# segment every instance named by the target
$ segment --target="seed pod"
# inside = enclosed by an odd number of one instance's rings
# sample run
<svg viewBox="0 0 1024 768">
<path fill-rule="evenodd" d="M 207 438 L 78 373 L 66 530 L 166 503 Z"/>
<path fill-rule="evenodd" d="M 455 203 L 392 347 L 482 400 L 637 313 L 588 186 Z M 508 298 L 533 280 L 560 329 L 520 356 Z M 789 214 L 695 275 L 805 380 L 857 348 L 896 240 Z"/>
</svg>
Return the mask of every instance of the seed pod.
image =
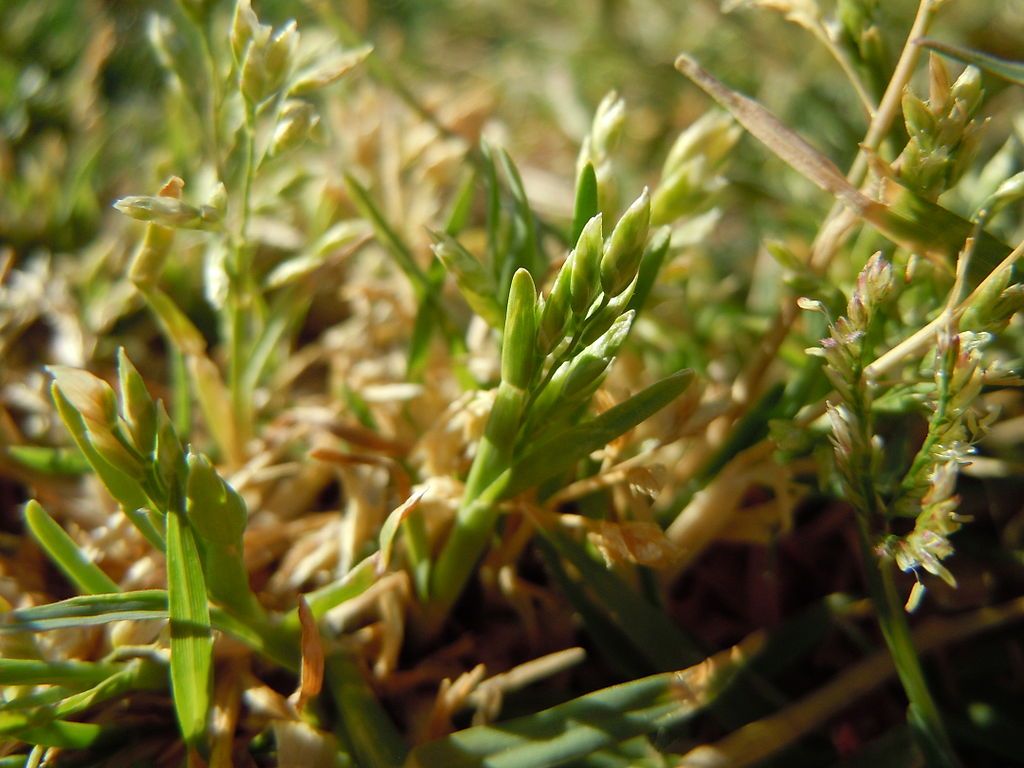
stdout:
<svg viewBox="0 0 1024 768">
<path fill-rule="evenodd" d="M 983 95 L 980 72 L 975 66 L 967 66 L 951 87 L 951 93 L 954 100 L 960 104 L 964 112 L 968 115 L 973 115 L 980 104 Z"/>
<path fill-rule="evenodd" d="M 54 378 L 53 387 L 55 400 L 59 396 L 78 414 L 85 429 L 85 439 L 106 462 L 129 477 L 139 481 L 144 475 L 142 456 L 132 443 L 127 426 L 118 415 L 116 396 L 113 389 L 103 380 L 85 371 L 61 366 L 53 366 L 48 369 Z"/>
<path fill-rule="evenodd" d="M 940 56 L 933 52 L 929 56 L 929 106 L 935 114 L 940 115 L 947 112 L 950 95 L 950 84 L 948 68 Z"/>
<path fill-rule="evenodd" d="M 127 196 L 116 201 L 113 205 L 117 210 L 124 214 L 141 221 L 153 221 L 171 228 L 200 228 L 203 223 L 202 217 L 198 209 L 176 198 L 159 196 Z"/>
<path fill-rule="evenodd" d="M 266 70 L 265 47 L 252 41 L 248 46 L 242 60 L 239 84 L 242 94 L 251 107 L 255 107 L 271 94 L 270 79 Z"/>
<path fill-rule="evenodd" d="M 278 91 L 290 73 L 292 68 L 294 53 L 299 41 L 296 22 L 292 20 L 275 32 L 266 47 L 264 58 L 264 65 L 267 78 L 269 91 L 274 92 Z"/>
<path fill-rule="evenodd" d="M 611 91 L 603 98 L 596 111 L 591 130 L 592 149 L 598 160 L 602 159 L 613 150 L 621 134 L 625 118 L 625 103 L 615 91 Z"/>
<path fill-rule="evenodd" d="M 187 459 L 188 474 L 186 486 L 187 514 L 191 523 L 202 538 L 223 546 L 239 545 L 245 529 L 248 517 L 245 503 L 236 491 L 221 478 L 207 458 L 203 454 L 189 452 Z"/>
<path fill-rule="evenodd" d="M 247 48 L 249 44 L 263 37 L 265 39 L 269 34 L 270 28 L 260 24 L 256 14 L 252 9 L 250 0 L 238 0 L 233 16 L 229 37 L 233 57 L 236 65 L 241 64 Z"/>
<path fill-rule="evenodd" d="M 543 304 L 538 333 L 538 340 L 541 353 L 545 355 L 551 352 L 564 337 L 567 325 L 570 318 L 571 287 L 570 282 L 574 264 L 574 254 L 570 254 L 566 261 L 560 269 L 550 291 Z"/>
<path fill-rule="evenodd" d="M 652 196 L 651 211 L 651 222 L 657 225 L 661 225 L 672 222 L 681 217 L 692 213 L 708 200 L 710 194 L 722 186 L 723 182 L 718 178 L 710 176 L 707 162 L 699 156 L 680 166 L 670 175 L 664 176 Z"/>
<path fill-rule="evenodd" d="M 156 436 L 156 407 L 140 374 L 128 358 L 123 348 L 118 350 L 118 371 L 123 415 L 137 449 L 145 456 L 151 455 L 155 448 Z"/>
<path fill-rule="evenodd" d="M 636 274 L 648 234 L 650 221 L 650 196 L 646 186 L 640 196 L 621 217 L 606 244 L 600 266 L 601 285 L 608 298 L 616 296 L 631 283 Z"/>
<path fill-rule="evenodd" d="M 573 312 L 583 318 L 600 289 L 600 266 L 603 246 L 602 215 L 598 213 L 586 223 L 578 239 L 574 253 L 570 283 L 571 301 Z"/>
<path fill-rule="evenodd" d="M 486 438 L 498 453 L 507 455 L 512 449 L 519 431 L 519 427 L 526 402 L 527 395 L 526 391 L 503 380 L 499 385 L 497 393 L 485 431 Z"/>
<path fill-rule="evenodd" d="M 299 100 L 289 100 L 283 106 L 279 120 L 275 128 L 270 147 L 270 156 L 277 156 L 297 146 L 305 140 L 319 121 L 319 117 L 313 105 L 308 102 Z"/>
<path fill-rule="evenodd" d="M 83 370 L 64 366 L 51 366 L 47 368 L 53 377 L 55 386 L 78 413 L 89 431 L 109 431 L 117 425 L 117 400 L 115 392 L 105 381 Z"/>
<path fill-rule="evenodd" d="M 502 381 L 524 390 L 528 387 L 534 370 L 537 353 L 536 349 L 537 335 L 537 292 L 532 278 L 528 270 L 519 268 L 513 276 L 508 300 L 502 345 L 501 376 Z"/>
</svg>

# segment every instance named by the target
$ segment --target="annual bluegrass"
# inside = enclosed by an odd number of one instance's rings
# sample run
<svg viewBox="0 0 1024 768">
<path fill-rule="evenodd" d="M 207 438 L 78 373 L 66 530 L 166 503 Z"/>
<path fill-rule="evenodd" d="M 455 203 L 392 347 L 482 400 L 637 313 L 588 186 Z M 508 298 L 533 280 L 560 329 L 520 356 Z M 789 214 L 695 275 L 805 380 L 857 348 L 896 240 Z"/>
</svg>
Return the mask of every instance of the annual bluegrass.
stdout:
<svg viewBox="0 0 1024 768">
<path fill-rule="evenodd" d="M 0 765 L 564 766 L 965 765 L 1024 763 L 1019 743 L 1021 580 L 1020 329 L 1021 65 L 970 36 L 1001 21 L 1004 48 L 1016 43 L 1013 11 L 986 4 L 755 0 L 671 9 L 637 5 L 510 10 L 501 3 L 391 11 L 355 4 L 180 0 L 126 8 L 52 0 L 1 9 L 0 254 Z M 550 26 L 564 33 L 525 94 L 521 52 Z M 747 61 L 762 23 L 786 37 L 763 74 Z M 504 83 L 504 105 L 480 88 L 454 86 L 469 70 Z M 508 55 L 486 55 L 483 29 L 507 29 Z"/>
</svg>

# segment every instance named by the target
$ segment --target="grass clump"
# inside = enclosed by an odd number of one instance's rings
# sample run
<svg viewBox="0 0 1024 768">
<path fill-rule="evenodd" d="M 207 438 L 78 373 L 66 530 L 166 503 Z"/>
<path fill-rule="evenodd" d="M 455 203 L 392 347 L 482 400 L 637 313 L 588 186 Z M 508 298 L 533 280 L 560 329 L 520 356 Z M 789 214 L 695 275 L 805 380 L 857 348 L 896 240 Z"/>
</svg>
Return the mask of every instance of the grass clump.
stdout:
<svg viewBox="0 0 1024 768">
<path fill-rule="evenodd" d="M 1011 23 L 990 48 L 975 38 L 1008 11 L 989 3 L 747 2 L 665 8 L 602 5 L 585 14 L 560 3 L 511 15 L 501 2 L 394 14 L 387 7 L 179 0 L 125 9 L 52 0 L 0 9 L 3 122 L 0 126 L 0 351 L 0 765 L 518 766 L 975 765 L 1024 763 L 1014 732 L 1020 724 L 1016 625 L 1020 620 L 1020 354 L 1020 63 L 999 54 L 1016 39 Z M 779 35 L 764 73 L 746 59 L 764 24 Z M 47 27 L 67 46 L 44 46 Z"/>
</svg>

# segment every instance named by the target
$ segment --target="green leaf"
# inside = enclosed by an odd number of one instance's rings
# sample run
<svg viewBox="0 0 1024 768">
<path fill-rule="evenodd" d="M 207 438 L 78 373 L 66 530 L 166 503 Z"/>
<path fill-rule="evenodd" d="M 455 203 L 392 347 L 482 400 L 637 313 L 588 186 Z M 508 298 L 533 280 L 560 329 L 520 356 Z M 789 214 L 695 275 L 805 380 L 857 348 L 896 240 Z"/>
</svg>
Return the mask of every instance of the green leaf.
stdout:
<svg viewBox="0 0 1024 768">
<path fill-rule="evenodd" d="M 598 603 L 598 595 L 593 600 L 587 592 L 585 579 L 570 574 L 558 555 L 557 550 L 548 542 L 541 540 L 538 547 L 548 569 L 577 615 L 587 636 L 612 670 L 622 678 L 636 678 L 652 673 L 656 668 L 645 655 L 638 655 L 628 633 L 621 628 Z"/>
<path fill-rule="evenodd" d="M 314 617 L 319 620 L 331 609 L 365 592 L 376 581 L 376 567 L 377 557 L 373 555 L 364 559 L 346 574 L 344 578 L 306 594 L 305 599 Z M 296 611 L 291 611 L 284 619 L 283 623 L 285 627 L 298 630 L 299 622 Z"/>
<path fill-rule="evenodd" d="M 543 440 L 525 454 L 505 473 L 496 482 L 502 499 L 536 486 L 570 468 L 579 460 L 609 443 L 662 409 L 684 392 L 693 380 L 693 371 L 686 369 L 667 377 L 585 423 L 570 427 Z"/>
<path fill-rule="evenodd" d="M 65 574 L 80 592 L 87 594 L 116 593 L 120 588 L 99 567 L 88 558 L 69 536 L 49 515 L 43 507 L 33 500 L 25 506 L 25 519 L 29 530 L 51 559 Z"/>
<path fill-rule="evenodd" d="M 596 174 L 592 164 L 588 161 L 583 167 L 576 183 L 573 218 L 570 242 L 576 244 L 586 223 L 600 212 L 598 197 L 598 186 Z"/>
<path fill-rule="evenodd" d="M 350 173 L 343 173 L 345 184 L 358 210 L 371 224 L 378 239 L 392 255 L 397 265 L 408 278 L 420 297 L 429 289 L 429 283 L 423 271 L 416 262 L 410 248 L 386 220 L 370 196 L 368 191 Z"/>
<path fill-rule="evenodd" d="M 526 268 L 536 282 L 542 278 L 546 264 L 540 251 L 536 220 L 528 200 L 522 180 L 512 159 L 504 149 L 499 149 L 498 157 L 508 180 L 516 205 L 518 223 L 521 228 L 514 261 L 507 270 L 510 276 L 518 268 Z"/>
<path fill-rule="evenodd" d="M 409 345 L 406 369 L 406 377 L 411 381 L 416 381 L 422 378 L 430 349 L 430 342 L 434 331 L 438 326 L 436 308 L 432 302 L 421 300 L 417 309 Z M 446 274 L 445 266 L 435 254 L 427 271 L 427 279 L 430 286 L 428 293 L 435 295 L 441 290 Z"/>
<path fill-rule="evenodd" d="M 113 726 L 88 723 L 71 722 L 58 720 L 47 724 L 29 728 L 19 733 L 19 739 L 27 743 L 48 747 L 71 749 L 88 749 L 116 730 Z"/>
<path fill-rule="evenodd" d="M 167 516 L 167 564 L 168 606 L 171 629 L 171 679 L 175 709 L 184 740 L 191 746 L 197 745 L 204 739 L 211 705 L 212 669 L 212 652 L 213 644 L 206 588 L 194 534 L 181 512 L 171 508 Z"/>
<path fill-rule="evenodd" d="M 158 690 L 166 688 L 166 670 L 164 666 L 155 662 L 136 659 L 125 664 L 114 666 L 107 670 L 108 674 L 87 690 L 68 695 L 58 701 L 46 703 L 34 709 L 0 712 L 0 734 L 18 737 L 27 729 L 44 726 L 48 723 L 84 713 L 97 704 L 140 690 Z M 44 680 L 38 681 L 43 684 L 49 681 Z"/>
<path fill-rule="evenodd" d="M 17 659 L 0 659 L 0 685 L 61 685 L 77 687 L 85 687 L 97 684 L 119 671 L 120 665 L 79 661 L 52 661 Z"/>
<path fill-rule="evenodd" d="M 599 605 L 629 642 L 634 656 L 644 659 L 652 670 L 665 671 L 697 663 L 704 655 L 692 640 L 682 633 L 667 614 L 647 601 L 614 572 L 592 558 L 580 544 L 560 531 L 541 531 L 544 537 L 577 571 L 583 584 L 599 597 Z"/>
<path fill-rule="evenodd" d="M 338 725 L 342 742 L 351 745 L 358 764 L 367 768 L 397 768 L 404 764 L 407 748 L 394 724 L 383 709 L 363 675 L 359 663 L 348 651 L 331 654 L 326 660 L 326 679 L 339 712 Z"/>
<path fill-rule="evenodd" d="M 924 38 L 915 42 L 919 45 L 945 55 L 966 64 L 975 66 L 1000 78 L 1017 85 L 1024 85 L 1024 62 L 1005 59 L 966 47 L 959 46 L 928 38 Z"/>
<path fill-rule="evenodd" d="M 308 307 L 308 301 L 300 297 L 298 291 L 289 289 L 281 292 L 274 300 L 270 309 L 268 318 L 253 346 L 242 374 L 243 387 L 250 391 L 257 388 L 275 353 L 289 329 L 300 323 Z"/>
<path fill-rule="evenodd" d="M 501 193 L 497 170 L 491 149 L 486 143 L 481 143 L 481 160 L 484 172 L 486 191 L 486 208 L 487 254 L 489 263 L 496 285 L 501 283 L 505 260 L 504 254 L 506 250 L 501 235 L 502 224 L 501 205 Z M 511 270 L 508 274 L 510 279 Z"/>
<path fill-rule="evenodd" d="M 100 625 L 120 621 L 168 620 L 168 593 L 164 590 L 143 590 L 123 593 L 81 596 L 53 603 L 0 614 L 0 634 L 33 633 Z M 297 653 L 283 647 L 279 637 L 243 622 L 217 607 L 210 609 L 211 627 L 230 635 L 255 651 L 288 668 L 297 668 Z M 345 581 L 348 596 L 358 595 L 373 583 L 374 571 L 369 562 L 363 561 L 368 565 L 358 570 L 361 578 L 357 586 Z M 337 588 L 333 585 L 315 593 L 320 616 L 335 604 Z M 290 622 L 286 619 L 279 634 L 284 638 L 297 626 L 297 620 Z"/>
<path fill-rule="evenodd" d="M 0 624 L 0 634 L 19 632 L 39 632 L 70 628 L 99 625 L 122 620 L 167 619 L 167 593 L 163 590 L 143 590 L 130 592 L 81 596 L 54 603 L 16 610 L 3 615 L 8 621 Z"/>
<path fill-rule="evenodd" d="M 7 447 L 6 452 L 10 458 L 25 468 L 38 472 L 50 475 L 80 475 L 90 471 L 90 465 L 82 452 L 76 449 L 54 448 L 42 446 L 19 445 Z"/>
<path fill-rule="evenodd" d="M 467 225 L 471 214 L 476 182 L 476 172 L 472 170 L 464 176 L 450 205 L 449 211 L 444 228 L 445 233 L 454 237 Z"/>
</svg>

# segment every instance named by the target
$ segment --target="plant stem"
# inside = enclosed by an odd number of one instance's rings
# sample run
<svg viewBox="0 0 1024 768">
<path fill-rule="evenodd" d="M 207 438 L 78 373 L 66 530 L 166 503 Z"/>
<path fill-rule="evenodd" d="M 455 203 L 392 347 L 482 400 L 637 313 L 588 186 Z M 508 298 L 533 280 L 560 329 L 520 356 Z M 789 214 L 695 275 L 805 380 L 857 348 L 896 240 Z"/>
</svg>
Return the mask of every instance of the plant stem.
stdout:
<svg viewBox="0 0 1024 768">
<path fill-rule="evenodd" d="M 245 372 L 247 365 L 248 326 L 250 302 L 249 287 L 251 265 L 249 255 L 247 233 L 251 210 L 251 199 L 255 170 L 255 106 L 246 103 L 245 128 L 243 132 L 245 144 L 245 163 L 243 172 L 240 215 L 238 232 L 232 249 L 233 256 L 228 304 L 229 370 L 229 384 L 236 430 L 241 446 L 247 442 L 252 426 L 251 392 L 245 385 Z"/>
<path fill-rule="evenodd" d="M 890 557 L 876 555 L 871 545 L 871 534 L 862 515 L 858 515 L 858 531 L 868 589 L 875 607 L 879 623 L 898 675 L 909 702 L 908 720 L 919 744 L 926 757 L 927 765 L 936 768 L 955 768 L 961 765 L 952 747 L 938 708 L 930 692 L 913 640 L 905 613 L 894 582 L 894 563 Z"/>
</svg>

